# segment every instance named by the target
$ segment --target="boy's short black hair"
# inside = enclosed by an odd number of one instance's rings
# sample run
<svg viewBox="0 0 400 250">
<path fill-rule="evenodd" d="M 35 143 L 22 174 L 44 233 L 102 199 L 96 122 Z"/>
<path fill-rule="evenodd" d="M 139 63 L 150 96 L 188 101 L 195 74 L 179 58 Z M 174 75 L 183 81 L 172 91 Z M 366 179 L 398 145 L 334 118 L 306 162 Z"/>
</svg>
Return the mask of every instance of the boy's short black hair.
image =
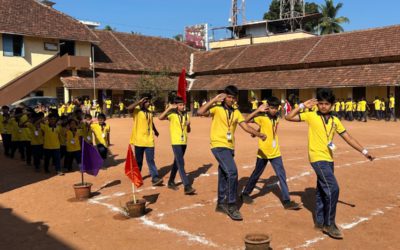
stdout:
<svg viewBox="0 0 400 250">
<path fill-rule="evenodd" d="M 141 98 L 148 98 L 146 99 L 150 100 L 152 99 L 152 95 L 149 93 L 143 93 L 141 96 Z"/>
<path fill-rule="evenodd" d="M 228 85 L 230 86 L 225 87 L 224 91 L 222 92 L 228 95 L 231 95 L 237 97 L 239 92 L 236 86 L 232 85 Z"/>
<path fill-rule="evenodd" d="M 183 98 L 179 96 L 175 96 L 173 102 L 174 104 L 183 103 L 184 103 Z"/>
<path fill-rule="evenodd" d="M 57 120 L 58 116 L 58 115 L 54 113 L 50 113 L 48 116 L 49 119 L 54 118 L 56 118 Z"/>
<path fill-rule="evenodd" d="M 320 101 L 326 101 L 331 104 L 333 104 L 335 101 L 335 95 L 334 95 L 332 90 L 327 88 L 322 88 L 317 91 L 317 100 Z"/>
<path fill-rule="evenodd" d="M 4 109 L 9 110 L 10 108 L 6 105 L 4 105 L 4 107 L 3 105 L 1 109 Z"/>
<path fill-rule="evenodd" d="M 268 98 L 267 102 L 269 106 L 275 107 L 278 108 L 279 106 L 280 104 L 281 106 L 281 101 L 276 97 L 274 96 L 270 96 L 272 97 Z"/>
<path fill-rule="evenodd" d="M 98 118 L 106 120 L 106 115 L 102 113 L 100 113 L 97 118 L 100 119 Z"/>
<path fill-rule="evenodd" d="M 85 114 L 84 118 L 86 119 L 90 118 L 88 119 L 92 119 L 92 115 L 90 114 Z"/>
</svg>

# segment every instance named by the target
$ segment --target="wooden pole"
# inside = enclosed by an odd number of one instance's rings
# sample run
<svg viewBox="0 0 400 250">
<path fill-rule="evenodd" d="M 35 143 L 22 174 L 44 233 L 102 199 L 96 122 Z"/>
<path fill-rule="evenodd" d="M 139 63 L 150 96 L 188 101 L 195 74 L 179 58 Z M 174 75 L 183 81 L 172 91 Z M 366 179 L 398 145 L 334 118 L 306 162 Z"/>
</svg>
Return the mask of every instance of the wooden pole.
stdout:
<svg viewBox="0 0 400 250">
<path fill-rule="evenodd" d="M 135 191 L 135 187 L 133 183 L 132 184 L 132 193 L 134 204 L 138 203 L 136 201 Z"/>
</svg>

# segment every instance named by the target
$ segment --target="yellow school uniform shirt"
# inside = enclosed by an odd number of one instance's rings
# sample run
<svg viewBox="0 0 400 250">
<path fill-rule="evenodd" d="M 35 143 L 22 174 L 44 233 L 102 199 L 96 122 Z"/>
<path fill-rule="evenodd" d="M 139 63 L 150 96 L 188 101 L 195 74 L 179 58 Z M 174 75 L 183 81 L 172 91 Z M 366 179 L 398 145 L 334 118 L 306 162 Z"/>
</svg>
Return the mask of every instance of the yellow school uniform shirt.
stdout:
<svg viewBox="0 0 400 250">
<path fill-rule="evenodd" d="M 125 103 L 121 102 L 120 101 L 119 106 L 120 111 L 123 111 L 124 109 L 124 104 Z"/>
<path fill-rule="evenodd" d="M 367 102 L 364 100 L 363 100 L 359 102 L 360 106 L 360 110 L 361 112 L 365 112 L 367 108 L 366 109 L 367 105 Z"/>
<path fill-rule="evenodd" d="M 381 100 L 381 110 L 384 111 L 386 110 L 386 106 L 385 102 L 382 102 Z"/>
<path fill-rule="evenodd" d="M 153 121 L 153 116 L 152 112 L 148 111 L 141 110 L 140 107 L 136 107 L 133 113 L 133 117 L 134 123 L 131 135 L 130 143 L 136 146 L 143 147 L 154 147 L 154 142 L 153 125 L 152 127 Z"/>
<path fill-rule="evenodd" d="M 71 152 L 80 151 L 81 149 L 80 138 L 82 135 L 82 131 L 81 129 L 77 129 L 77 130 L 73 132 L 72 130 L 68 129 L 66 132 L 66 148 L 67 152 Z"/>
<path fill-rule="evenodd" d="M 74 105 L 72 104 L 71 104 L 67 106 L 67 113 L 72 113 L 73 109 L 74 109 Z"/>
<path fill-rule="evenodd" d="M 258 108 L 258 101 L 254 100 L 256 101 L 253 101 L 251 102 L 252 106 L 253 111 L 254 110 Z"/>
<path fill-rule="evenodd" d="M 330 116 L 327 125 L 325 122 L 323 117 L 317 113 L 311 112 L 307 113 L 303 113 L 299 115 L 301 120 L 307 122 L 309 126 L 308 135 L 308 143 L 309 159 L 311 163 L 320 161 L 324 161 L 333 162 L 333 158 L 332 151 L 328 148 L 328 143 L 332 142 L 335 132 L 341 134 L 346 131 L 340 120 L 334 116 Z"/>
<path fill-rule="evenodd" d="M 35 125 L 31 124 L 29 124 L 29 128 L 31 131 L 31 145 L 43 145 L 44 141 L 44 138 L 42 129 L 39 127 L 41 126 L 37 127 Z"/>
<path fill-rule="evenodd" d="M 257 157 L 263 159 L 272 159 L 281 156 L 277 132 L 279 122 L 279 118 L 273 119 L 265 115 L 261 115 L 254 118 L 254 122 L 260 126 L 260 132 L 266 135 L 267 139 L 264 141 L 259 138 L 258 145 L 259 145 Z"/>
<path fill-rule="evenodd" d="M 355 102 L 352 103 L 353 111 L 357 111 L 357 103 Z"/>
<path fill-rule="evenodd" d="M 110 100 L 106 100 L 105 102 L 107 110 L 108 109 L 110 109 L 112 104 L 112 101 Z"/>
<path fill-rule="evenodd" d="M 1 131 L 0 129 L 1 134 L 12 134 L 12 128 L 13 130 L 12 124 L 10 119 L 6 121 L 4 119 L 3 117 L 3 119 L 0 126 L 1 126 Z"/>
<path fill-rule="evenodd" d="M 341 101 L 343 102 L 340 102 L 341 107 L 341 111 L 345 111 L 345 102 Z"/>
<path fill-rule="evenodd" d="M 262 102 L 265 106 L 267 104 L 267 100 L 262 100 Z"/>
<path fill-rule="evenodd" d="M 101 108 L 99 104 L 96 104 L 95 107 L 96 112 L 100 113 L 101 112 Z"/>
<path fill-rule="evenodd" d="M 238 109 L 233 109 L 230 115 L 228 110 L 221 105 L 217 105 L 210 109 L 210 115 L 212 116 L 211 133 L 210 132 L 211 146 L 213 148 L 222 147 L 232 149 L 234 149 L 234 145 L 235 141 L 234 134 L 238 123 L 244 122 L 244 119 L 241 113 Z M 231 134 L 231 140 L 228 140 L 227 134 L 229 131 Z"/>
<path fill-rule="evenodd" d="M 105 124 L 104 127 L 97 123 L 93 123 L 95 124 L 91 124 L 91 130 L 93 131 L 95 142 L 96 145 L 101 144 L 105 146 L 105 147 L 109 147 L 107 139 L 106 141 L 107 136 L 110 132 L 110 126 L 109 124 Z"/>
<path fill-rule="evenodd" d="M 51 127 L 47 124 L 41 124 L 40 127 L 43 132 L 44 136 L 44 141 L 43 148 L 46 149 L 60 149 L 60 148 L 61 126 Z"/>
<path fill-rule="evenodd" d="M 83 138 L 84 136 L 85 141 L 86 141 L 92 144 L 93 142 L 93 138 L 92 134 L 91 125 L 87 123 L 82 123 L 81 127 L 82 133 Z"/>
<path fill-rule="evenodd" d="M 60 134 L 60 145 L 62 146 L 66 146 L 66 131 L 67 131 L 66 127 L 62 127 L 61 125 Z"/>
<path fill-rule="evenodd" d="M 341 106 L 340 102 L 336 102 L 334 105 L 334 110 L 335 112 L 339 112 L 340 110 L 340 104 Z"/>
<path fill-rule="evenodd" d="M 85 100 L 84 103 L 85 106 L 89 106 L 90 104 L 90 100 Z"/>
<path fill-rule="evenodd" d="M 348 112 L 353 111 L 353 105 L 352 101 L 347 101 L 346 104 L 346 111 Z"/>
<path fill-rule="evenodd" d="M 381 110 L 381 101 L 377 99 L 373 101 L 374 106 L 375 110 Z"/>
<path fill-rule="evenodd" d="M 195 101 L 194 104 L 194 106 L 193 107 L 197 109 L 199 108 L 199 102 Z"/>
<path fill-rule="evenodd" d="M 359 101 L 358 103 L 357 101 L 356 110 L 356 111 L 361 112 L 361 101 Z"/>
<path fill-rule="evenodd" d="M 169 125 L 170 131 L 171 145 L 186 145 L 187 143 L 187 123 L 190 119 L 188 114 L 178 114 L 177 112 L 173 112 L 168 115 L 168 119 L 170 123 L 170 127 Z"/>
<path fill-rule="evenodd" d="M 395 98 L 394 97 L 390 97 L 389 102 L 389 108 L 392 108 L 390 109 L 394 108 L 395 104 Z"/>
</svg>

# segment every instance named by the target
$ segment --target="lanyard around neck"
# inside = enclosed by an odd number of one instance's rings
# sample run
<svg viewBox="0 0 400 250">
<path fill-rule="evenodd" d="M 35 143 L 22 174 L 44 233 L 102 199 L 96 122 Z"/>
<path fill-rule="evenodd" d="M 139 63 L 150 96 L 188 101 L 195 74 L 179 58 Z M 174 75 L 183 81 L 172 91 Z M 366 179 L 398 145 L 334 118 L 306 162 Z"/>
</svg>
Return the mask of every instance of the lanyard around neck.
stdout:
<svg viewBox="0 0 400 250">
<path fill-rule="evenodd" d="M 322 115 L 320 116 L 323 124 L 326 136 L 328 141 L 329 141 L 329 138 L 332 132 L 335 125 L 333 117 L 331 115 L 328 119 L 328 123 L 330 118 L 331 120 L 332 118 L 332 125 L 330 130 L 328 134 L 328 132 L 326 126 L 325 119 Z"/>
</svg>

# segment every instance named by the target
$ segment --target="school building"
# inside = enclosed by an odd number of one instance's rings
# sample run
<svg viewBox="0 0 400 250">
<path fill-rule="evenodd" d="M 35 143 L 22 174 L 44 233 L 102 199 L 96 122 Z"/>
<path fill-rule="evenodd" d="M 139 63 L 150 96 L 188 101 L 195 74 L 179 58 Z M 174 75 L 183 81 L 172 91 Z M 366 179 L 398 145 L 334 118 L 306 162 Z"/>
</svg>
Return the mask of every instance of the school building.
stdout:
<svg viewBox="0 0 400 250">
<path fill-rule="evenodd" d="M 400 25 L 322 36 L 296 37 L 283 41 L 238 46 L 207 51 L 198 51 L 172 39 L 145 36 L 119 32 L 95 30 L 39 1 L 31 0 L 0 0 L 0 104 L 8 104 L 30 94 L 54 96 L 65 102 L 75 97 L 85 97 L 101 99 L 106 96 L 111 97 L 116 101 L 121 98 L 131 99 L 144 77 L 163 72 L 168 76 L 168 80 L 177 82 L 179 74 L 183 67 L 187 69 L 189 101 L 208 99 L 229 84 L 234 84 L 240 89 L 239 106 L 244 111 L 248 111 L 250 91 L 254 92 L 259 100 L 272 95 L 285 99 L 291 96 L 298 96 L 301 101 L 314 97 L 317 89 L 321 87 L 333 88 L 338 98 L 355 98 L 366 97 L 370 103 L 376 96 L 387 98 L 390 93 L 394 93 L 396 98 L 396 111 L 400 111 Z"/>
</svg>

